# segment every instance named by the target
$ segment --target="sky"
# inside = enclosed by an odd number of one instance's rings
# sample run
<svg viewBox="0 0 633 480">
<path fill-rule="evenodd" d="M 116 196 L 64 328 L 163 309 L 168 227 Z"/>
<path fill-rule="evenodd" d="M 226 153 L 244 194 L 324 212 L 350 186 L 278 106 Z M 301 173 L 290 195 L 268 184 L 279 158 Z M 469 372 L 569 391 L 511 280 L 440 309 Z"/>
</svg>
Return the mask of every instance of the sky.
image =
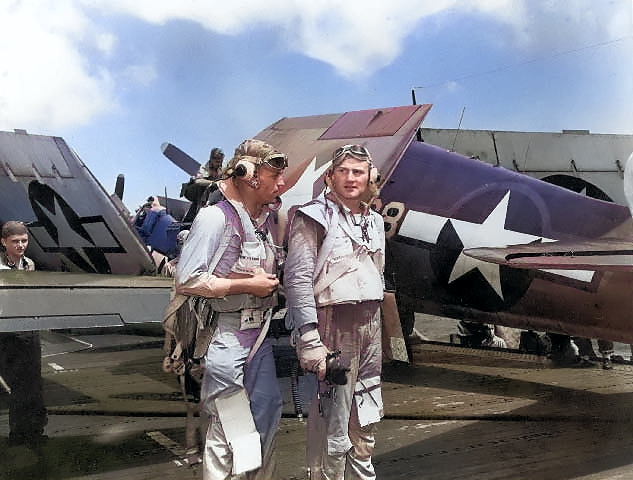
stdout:
<svg viewBox="0 0 633 480">
<path fill-rule="evenodd" d="M 412 104 L 412 90 L 418 103 L 433 103 L 423 127 L 545 132 L 559 132 L 564 129 L 585 129 L 594 133 L 633 134 L 633 0 L 331 0 L 178 0 L 0 0 L 0 130 L 26 129 L 29 133 L 64 137 L 108 192 L 113 192 L 117 174 L 126 175 L 124 203 L 133 211 L 151 194 L 177 196 L 188 176 L 161 154 L 161 143 L 171 142 L 204 164 L 212 147 L 221 147 L 229 159 L 237 145 L 282 118 Z"/>
</svg>

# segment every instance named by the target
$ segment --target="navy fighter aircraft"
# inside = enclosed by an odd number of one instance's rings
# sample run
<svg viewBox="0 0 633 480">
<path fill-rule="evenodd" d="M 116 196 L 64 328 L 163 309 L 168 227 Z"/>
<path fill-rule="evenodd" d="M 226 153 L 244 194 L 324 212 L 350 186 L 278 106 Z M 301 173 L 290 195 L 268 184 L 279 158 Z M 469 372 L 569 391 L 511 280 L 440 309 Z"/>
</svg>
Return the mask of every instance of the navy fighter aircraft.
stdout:
<svg viewBox="0 0 633 480">
<path fill-rule="evenodd" d="M 390 284 L 412 310 L 472 321 L 631 343 L 633 339 L 633 305 L 629 293 L 633 285 L 633 273 L 579 268 L 573 269 L 516 269 L 467 256 L 464 249 L 533 243 L 544 245 L 556 241 L 596 241 L 606 237 L 631 244 L 633 237 L 631 214 L 626 207 L 590 198 L 522 174 L 498 167 L 415 140 L 415 130 L 429 110 L 429 104 L 405 107 L 378 109 L 341 114 L 282 119 L 256 135 L 287 153 L 294 163 L 290 168 L 287 194 L 283 197 L 287 205 L 298 204 L 317 194 L 322 188 L 321 176 L 335 147 L 345 143 L 361 143 L 371 151 L 384 180 L 376 207 L 385 219 L 388 244 L 386 276 Z"/>
<path fill-rule="evenodd" d="M 388 245 L 386 277 L 390 287 L 397 291 L 399 300 L 409 308 L 401 309 L 405 331 L 412 328 L 412 311 L 418 311 L 472 321 L 633 343 L 632 304 L 629 293 L 633 284 L 633 273 L 626 271 L 598 271 L 581 266 L 575 269 L 541 268 L 518 269 L 465 255 L 464 250 L 522 244 L 545 245 L 557 241 L 576 242 L 599 241 L 606 237 L 625 243 L 633 241 L 633 224 L 628 208 L 595 199 L 416 140 L 416 133 L 431 105 L 414 105 L 294 118 L 283 118 L 255 135 L 288 154 L 287 190 L 281 195 L 287 210 L 311 199 L 325 188 L 322 178 L 333 150 L 342 144 L 357 143 L 367 146 L 383 176 L 381 194 L 374 206 L 385 218 Z M 0 219 L 20 218 L 29 223 L 35 247 L 29 254 L 38 264 L 53 268 L 133 275 L 153 272 L 154 265 L 147 250 L 105 192 L 60 138 L 38 137 L 19 132 L 0 135 Z M 87 203 L 88 194 L 73 191 L 84 187 L 98 199 Z M 283 236 L 288 221 L 282 211 L 279 224 Z M 0 322 L 4 322 L 7 314 L 0 312 Z M 1 278 L 3 293 L 8 283 Z M 38 154 L 45 144 L 46 156 Z M 5 154 L 8 147 L 16 156 Z M 50 152 L 56 150 L 53 163 Z M 18 158 L 9 164 L 7 158 Z"/>
<path fill-rule="evenodd" d="M 138 322 L 160 321 L 168 300 L 171 283 L 166 279 L 149 276 L 157 269 L 147 248 L 133 230 L 120 199 L 110 197 L 79 158 L 61 138 L 28 134 L 21 129 L 14 132 L 0 132 L 0 224 L 13 219 L 26 222 L 30 235 L 27 255 L 35 261 L 38 272 L 4 271 L 0 274 L 0 331 L 115 326 Z M 117 190 L 123 191 L 119 180 Z"/>
<path fill-rule="evenodd" d="M 611 248 L 629 244 L 633 239 L 631 216 L 626 207 L 594 199 L 511 170 L 496 166 L 416 140 L 416 131 L 431 105 L 401 107 L 282 119 L 260 132 L 257 137 L 272 144 L 289 155 L 290 162 L 286 192 L 282 196 L 286 212 L 293 206 L 306 202 L 321 192 L 324 186 L 322 178 L 332 150 L 343 143 L 359 143 L 368 147 L 383 176 L 381 195 L 374 206 L 385 218 L 388 249 L 386 275 L 388 284 L 397 291 L 405 334 L 411 331 L 415 311 L 471 321 L 632 343 L 633 335 L 633 305 L 627 293 L 633 285 L 631 273 L 604 271 L 609 261 L 605 256 L 594 255 L 591 266 L 579 264 L 576 268 L 549 266 L 518 270 L 488 257 L 484 259 L 467 254 L 477 247 L 503 247 L 520 244 L 532 244 L 531 248 L 542 250 L 563 240 L 575 244 L 609 240 Z M 176 164 L 190 162 L 192 158 L 170 145 L 162 151 Z M 285 231 L 286 220 L 282 214 L 280 228 Z"/>
</svg>

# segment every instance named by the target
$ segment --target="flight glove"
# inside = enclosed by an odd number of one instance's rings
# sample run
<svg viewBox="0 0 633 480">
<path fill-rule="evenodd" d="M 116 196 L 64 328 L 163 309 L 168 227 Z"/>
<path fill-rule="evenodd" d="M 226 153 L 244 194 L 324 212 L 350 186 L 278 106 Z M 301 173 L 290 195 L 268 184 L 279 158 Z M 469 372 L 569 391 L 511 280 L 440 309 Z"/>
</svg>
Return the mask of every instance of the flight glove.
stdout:
<svg viewBox="0 0 633 480">
<path fill-rule="evenodd" d="M 319 380 L 324 380 L 326 372 L 326 360 L 329 350 L 322 344 L 317 327 L 305 332 L 297 338 L 296 349 L 301 368 L 307 371 L 313 372 L 317 374 Z"/>
</svg>

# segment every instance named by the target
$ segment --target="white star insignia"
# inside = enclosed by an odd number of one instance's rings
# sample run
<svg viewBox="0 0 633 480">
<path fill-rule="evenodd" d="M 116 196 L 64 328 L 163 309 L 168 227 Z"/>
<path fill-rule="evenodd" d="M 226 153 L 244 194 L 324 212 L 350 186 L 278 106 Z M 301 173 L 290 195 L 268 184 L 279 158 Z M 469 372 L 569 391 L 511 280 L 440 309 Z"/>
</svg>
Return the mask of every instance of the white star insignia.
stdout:
<svg viewBox="0 0 633 480">
<path fill-rule="evenodd" d="M 412 210 L 408 211 L 398 231 L 398 235 L 437 245 L 439 235 L 447 221 L 451 223 L 464 248 L 489 247 L 504 247 L 509 245 L 524 244 L 540 239 L 546 243 L 555 240 L 506 229 L 505 224 L 510 195 L 508 190 L 504 196 L 481 224 L 473 223 Z M 448 282 L 453 282 L 474 269 L 479 270 L 485 279 L 499 296 L 503 299 L 500 277 L 500 266 L 469 257 L 463 254 L 463 249 L 451 270 Z M 593 272 L 578 270 L 544 270 L 550 273 L 585 282 L 590 282 L 593 276 Z"/>
<path fill-rule="evenodd" d="M 323 174 L 331 162 L 327 162 L 318 169 L 316 167 L 316 155 L 305 169 L 295 184 L 281 196 L 283 204 L 286 208 L 296 205 L 302 205 L 312 200 L 314 197 L 313 188 L 314 190 L 314 184 Z"/>
<path fill-rule="evenodd" d="M 464 249 L 479 247 L 504 247 L 510 245 L 530 243 L 543 237 L 531 235 L 506 229 L 505 224 L 510 194 L 509 190 L 498 204 L 481 224 L 472 223 L 453 219 L 449 219 L 459 237 Z M 452 282 L 474 269 L 478 269 L 498 295 L 503 298 L 498 265 L 474 259 L 465 255 L 462 250 L 453 267 L 448 282 Z M 542 239 L 546 241 L 554 241 L 550 239 Z"/>
</svg>

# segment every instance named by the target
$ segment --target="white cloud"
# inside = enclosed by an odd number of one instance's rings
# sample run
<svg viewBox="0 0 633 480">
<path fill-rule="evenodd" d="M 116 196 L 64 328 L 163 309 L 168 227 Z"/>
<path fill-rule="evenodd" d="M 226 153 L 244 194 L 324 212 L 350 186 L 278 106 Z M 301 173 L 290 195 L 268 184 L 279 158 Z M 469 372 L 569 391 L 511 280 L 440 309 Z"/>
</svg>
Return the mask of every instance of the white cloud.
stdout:
<svg viewBox="0 0 633 480">
<path fill-rule="evenodd" d="M 423 16 L 427 16 L 451 5 L 452 1 L 425 2 L 431 9 L 415 1 L 386 2 L 379 0 L 366 0 L 361 7 L 354 2 L 323 2 L 311 11 L 301 10 L 297 12 L 297 21 L 289 25 L 289 35 L 294 41 L 290 48 L 310 57 L 331 64 L 338 73 L 346 77 L 366 77 L 394 61 L 400 53 L 404 40 Z"/>
<path fill-rule="evenodd" d="M 422 19 L 443 12 L 454 14 L 477 14 L 494 19 L 502 27 L 490 33 L 512 36 L 506 42 L 527 50 L 552 52 L 631 35 L 631 0 L 615 0 L 606 3 L 589 0 L 576 0 L 572 3 L 547 0 L 333 0 L 310 2 L 303 0 L 237 0 L 231 1 L 179 0 L 6 0 L 0 4 L 0 128 L 44 128 L 56 129 L 88 123 L 96 116 L 117 107 L 118 81 L 146 86 L 156 78 L 156 68 L 145 58 L 142 65 L 127 64 L 114 71 L 109 71 L 108 60 L 117 57 L 117 38 L 101 23 L 104 18 L 116 21 L 115 15 L 130 16 L 158 26 L 172 20 L 192 21 L 218 34 L 235 35 L 250 29 L 263 28 L 278 34 L 279 44 L 290 50 L 330 65 L 338 74 L 347 78 L 365 78 L 394 61 L 400 54 L 405 40 L 421 23 Z"/>
<path fill-rule="evenodd" d="M 237 0 L 233 1 L 183 0 L 176 2 L 169 0 L 82 0 L 87 4 L 105 11 L 134 16 L 150 23 L 163 24 L 171 20 L 189 20 L 219 34 L 235 35 L 254 28 L 278 29 L 280 38 L 285 40 L 288 49 L 331 65 L 340 74 L 346 77 L 366 77 L 392 62 L 400 53 L 405 39 L 415 28 L 419 28 L 420 20 L 447 11 L 459 14 L 477 13 L 486 16 L 507 27 L 504 31 L 512 36 L 511 41 L 520 48 L 537 51 L 578 47 L 586 38 L 588 42 L 615 38 L 631 33 L 631 0 L 613 0 L 606 5 L 592 0 L 576 0 L 572 3 L 549 0 L 350 0 L 321 0 L 317 2 L 307 2 L 303 0 Z M 502 31 L 494 31 L 497 36 L 505 35 Z"/>
<path fill-rule="evenodd" d="M 78 49 L 78 45 L 85 40 L 90 31 L 90 22 L 69 1 L 13 1 L 1 3 L 0 9 L 0 128 L 55 129 L 84 122 L 92 116 L 108 108 L 108 95 L 110 80 L 107 72 L 89 68 Z"/>
<path fill-rule="evenodd" d="M 437 0 L 433 1 L 401 0 L 386 2 L 382 0 L 355 0 L 342 2 L 338 0 L 322 0 L 318 2 L 307 2 L 300 0 L 240 0 L 229 2 L 214 2 L 198 0 L 182 0 L 178 2 L 154 0 L 84 0 L 84 2 L 103 11 L 131 15 L 151 23 L 162 24 L 171 20 L 187 20 L 198 23 L 205 28 L 220 34 L 235 35 L 252 28 L 278 29 L 280 38 L 286 40 L 286 48 L 312 58 L 332 65 L 339 74 L 348 77 L 355 75 L 368 76 L 393 61 L 399 54 L 404 40 L 422 17 L 426 17 L 454 5 L 457 0 Z"/>
<path fill-rule="evenodd" d="M 529 51 L 550 53 L 563 51 L 621 38 L 632 34 L 633 25 L 632 20 L 633 6 L 630 0 L 614 0 L 599 2 L 592 0 L 575 0 L 571 2 L 555 0 L 471 0 L 473 9 L 486 13 L 499 22 L 510 27 L 511 39 L 515 46 Z"/>
<path fill-rule="evenodd" d="M 116 43 L 116 39 L 114 35 L 107 33 L 97 34 L 95 38 L 95 42 L 98 49 L 105 54 L 108 55 L 112 53 L 115 47 Z"/>
</svg>

